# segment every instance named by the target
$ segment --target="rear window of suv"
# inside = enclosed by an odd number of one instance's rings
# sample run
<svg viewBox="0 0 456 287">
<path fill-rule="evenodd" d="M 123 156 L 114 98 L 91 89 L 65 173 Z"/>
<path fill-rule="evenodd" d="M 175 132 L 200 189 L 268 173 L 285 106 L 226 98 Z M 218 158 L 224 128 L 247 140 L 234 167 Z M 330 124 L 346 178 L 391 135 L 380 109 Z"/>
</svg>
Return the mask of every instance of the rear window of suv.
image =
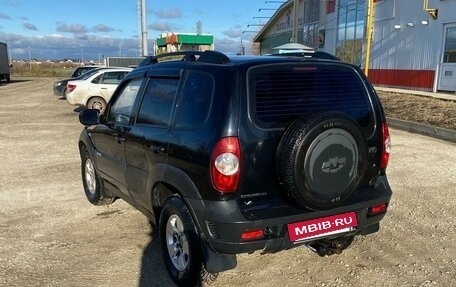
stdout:
<svg viewBox="0 0 456 287">
<path fill-rule="evenodd" d="M 264 128 L 284 127 L 296 118 L 330 111 L 343 112 L 358 122 L 365 133 L 372 133 L 374 125 L 372 107 L 368 95 L 360 78 L 352 67 L 343 65 L 322 63 L 316 64 L 297 64 L 291 63 L 289 64 L 270 65 L 255 67 L 249 71 L 248 76 L 250 99 L 250 115 L 257 126 Z"/>
</svg>

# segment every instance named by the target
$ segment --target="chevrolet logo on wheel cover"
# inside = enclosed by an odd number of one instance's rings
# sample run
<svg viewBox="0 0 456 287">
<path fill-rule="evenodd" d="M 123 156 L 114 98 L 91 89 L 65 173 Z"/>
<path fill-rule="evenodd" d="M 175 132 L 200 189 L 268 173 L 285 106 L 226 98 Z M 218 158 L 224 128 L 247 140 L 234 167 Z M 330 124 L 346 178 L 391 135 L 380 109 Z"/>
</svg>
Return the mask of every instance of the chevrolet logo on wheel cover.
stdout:
<svg viewBox="0 0 456 287">
<path fill-rule="evenodd" d="M 347 160 L 346 157 L 340 157 L 342 158 L 337 157 L 333 157 L 335 158 L 330 158 L 328 161 L 324 162 L 323 162 L 321 170 L 326 173 L 336 173 L 341 170 L 344 166 Z"/>
</svg>

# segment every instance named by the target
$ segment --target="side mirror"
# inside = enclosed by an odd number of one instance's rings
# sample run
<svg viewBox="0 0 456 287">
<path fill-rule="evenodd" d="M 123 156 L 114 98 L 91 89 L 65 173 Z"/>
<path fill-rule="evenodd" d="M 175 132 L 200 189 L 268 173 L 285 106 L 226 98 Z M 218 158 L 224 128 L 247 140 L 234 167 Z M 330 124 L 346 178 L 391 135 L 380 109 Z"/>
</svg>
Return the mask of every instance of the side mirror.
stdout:
<svg viewBox="0 0 456 287">
<path fill-rule="evenodd" d="M 99 111 L 95 109 L 86 109 L 88 110 L 83 110 L 79 112 L 79 119 L 80 123 L 86 126 L 95 125 L 99 124 L 100 122 L 100 118 Z"/>
</svg>

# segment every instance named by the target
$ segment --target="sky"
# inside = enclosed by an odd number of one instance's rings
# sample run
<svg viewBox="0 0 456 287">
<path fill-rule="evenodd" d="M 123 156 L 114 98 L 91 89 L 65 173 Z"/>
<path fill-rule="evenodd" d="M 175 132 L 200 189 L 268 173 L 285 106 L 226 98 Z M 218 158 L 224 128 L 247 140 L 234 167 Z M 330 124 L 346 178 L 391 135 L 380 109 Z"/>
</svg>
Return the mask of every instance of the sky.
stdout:
<svg viewBox="0 0 456 287">
<path fill-rule="evenodd" d="M 97 60 L 110 56 L 139 56 L 139 31 L 138 0 L 0 0 L 0 42 L 9 43 L 11 58 L 16 59 L 70 59 Z M 195 33 L 197 28 L 197 22 L 201 21 L 203 33 L 213 34 L 215 39 L 215 49 L 227 53 L 238 53 L 241 49 L 241 41 L 249 52 L 251 40 L 255 34 L 247 31 L 258 31 L 261 27 L 275 11 L 271 10 L 279 7 L 283 1 L 247 0 L 231 0 L 227 1 L 215 0 L 168 0 L 164 1 L 146 0 L 149 53 L 152 53 L 153 42 L 162 32 Z"/>
</svg>

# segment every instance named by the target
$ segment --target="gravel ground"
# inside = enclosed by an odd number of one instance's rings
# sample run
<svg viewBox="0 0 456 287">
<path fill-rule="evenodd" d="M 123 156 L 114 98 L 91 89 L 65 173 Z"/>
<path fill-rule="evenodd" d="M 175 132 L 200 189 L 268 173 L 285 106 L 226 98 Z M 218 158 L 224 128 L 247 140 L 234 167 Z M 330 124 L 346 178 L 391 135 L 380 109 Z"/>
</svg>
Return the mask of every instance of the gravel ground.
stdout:
<svg viewBox="0 0 456 287">
<path fill-rule="evenodd" d="M 110 206 L 96 207 L 89 204 L 83 194 L 76 141 L 81 129 L 74 108 L 52 94 L 51 87 L 56 78 L 34 78 L 30 79 L 13 79 L 12 83 L 0 87 L 0 286 L 173 286 L 162 263 L 155 234 L 142 214 L 120 200 Z M 245 254 L 239 255 L 237 268 L 220 274 L 209 286 L 440 286 L 456 286 L 456 144 L 392 129 L 393 151 L 388 169 L 389 178 L 394 194 L 387 214 L 378 233 L 365 237 L 359 237 L 354 244 L 342 254 L 323 258 L 302 247 L 270 255 Z"/>
</svg>

